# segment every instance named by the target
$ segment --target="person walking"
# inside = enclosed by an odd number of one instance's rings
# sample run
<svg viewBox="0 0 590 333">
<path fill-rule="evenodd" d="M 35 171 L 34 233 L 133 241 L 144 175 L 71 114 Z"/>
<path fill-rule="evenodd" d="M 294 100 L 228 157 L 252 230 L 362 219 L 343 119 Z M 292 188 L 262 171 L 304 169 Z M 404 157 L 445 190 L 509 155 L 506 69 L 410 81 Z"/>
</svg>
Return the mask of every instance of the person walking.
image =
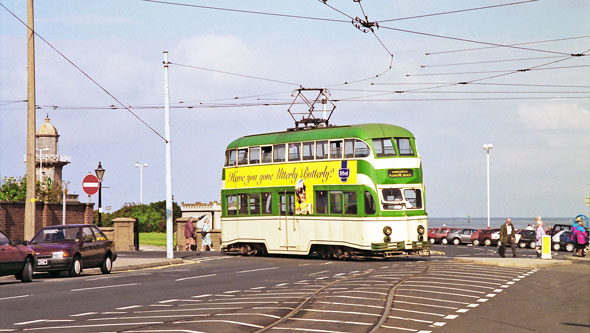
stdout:
<svg viewBox="0 0 590 333">
<path fill-rule="evenodd" d="M 572 231 L 572 236 L 576 245 L 575 249 L 574 256 L 584 257 L 585 256 L 583 252 L 585 247 L 588 242 L 588 234 L 583 226 L 583 221 L 579 217 L 575 220 L 578 222 L 577 226 L 573 227 L 571 233 Z"/>
<path fill-rule="evenodd" d="M 500 246 L 498 250 L 499 254 L 503 259 L 505 256 L 505 248 L 509 243 L 512 249 L 513 257 L 517 258 L 516 251 L 516 229 L 511 223 L 511 218 L 506 218 L 506 222 L 501 226 L 500 231 Z"/>
<path fill-rule="evenodd" d="M 188 221 L 186 222 L 184 231 L 185 239 L 185 251 L 192 251 L 193 247 L 195 247 L 196 244 L 195 239 L 195 230 L 193 222 L 193 217 L 189 217 Z"/>
<path fill-rule="evenodd" d="M 202 237 L 201 245 L 201 251 L 211 251 L 211 241 L 210 232 L 211 228 L 209 224 L 209 218 L 205 217 L 203 221 L 203 224 L 201 233 Z"/>
<path fill-rule="evenodd" d="M 536 233 L 535 242 L 536 246 L 535 246 L 538 258 L 541 258 L 542 252 L 542 246 L 543 236 L 545 236 L 545 231 L 543 227 L 543 223 L 540 217 L 537 217 L 536 222 Z"/>
</svg>

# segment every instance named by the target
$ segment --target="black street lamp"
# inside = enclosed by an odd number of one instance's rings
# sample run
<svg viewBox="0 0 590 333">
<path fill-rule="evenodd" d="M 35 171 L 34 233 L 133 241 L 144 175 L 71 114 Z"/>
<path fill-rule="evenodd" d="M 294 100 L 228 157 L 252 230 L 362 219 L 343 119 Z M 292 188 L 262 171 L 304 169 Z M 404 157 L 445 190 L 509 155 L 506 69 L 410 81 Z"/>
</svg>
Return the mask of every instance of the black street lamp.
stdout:
<svg viewBox="0 0 590 333">
<path fill-rule="evenodd" d="M 98 206 L 98 211 L 99 209 L 98 216 L 98 226 L 101 227 L 102 225 L 102 220 L 101 216 L 102 212 L 101 201 L 101 196 L 102 182 L 105 171 L 102 167 L 100 160 L 97 169 L 95 169 L 95 173 L 99 181 L 99 185 Z"/>
</svg>

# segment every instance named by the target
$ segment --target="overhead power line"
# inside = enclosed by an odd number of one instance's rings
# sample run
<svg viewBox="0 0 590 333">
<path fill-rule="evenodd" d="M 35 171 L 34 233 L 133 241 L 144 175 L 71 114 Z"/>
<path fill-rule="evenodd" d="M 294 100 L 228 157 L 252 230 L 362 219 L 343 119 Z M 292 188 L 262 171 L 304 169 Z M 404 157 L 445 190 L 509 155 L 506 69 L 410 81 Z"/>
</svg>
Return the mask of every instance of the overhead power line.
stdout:
<svg viewBox="0 0 590 333">
<path fill-rule="evenodd" d="M 457 10 L 443 12 L 427 14 L 413 16 L 383 20 L 379 20 L 380 23 L 391 22 L 405 20 L 421 18 L 436 16 L 451 14 L 461 13 L 471 11 L 481 10 L 507 6 L 522 4 L 526 3 L 535 2 L 539 0 L 525 0 L 527 1 L 522 1 L 502 4 L 486 6 Z"/>
<path fill-rule="evenodd" d="M 527 58 L 507 59 L 503 59 L 483 61 L 471 62 L 455 63 L 445 64 L 423 65 L 419 66 L 422 68 L 443 67 L 451 66 L 470 65 L 481 64 L 492 63 L 515 62 L 529 60 L 549 59 L 552 58 L 563 58 L 563 56 L 547 56 L 545 57 L 531 57 Z"/>
<path fill-rule="evenodd" d="M 590 38 L 590 36 L 577 36 L 575 37 L 571 37 L 555 39 L 535 41 L 510 44 L 506 44 L 511 46 L 526 45 L 544 43 L 562 41 L 578 39 Z M 435 55 L 440 54 L 451 53 L 471 51 L 486 49 L 501 47 L 503 46 L 487 46 L 485 47 L 473 48 L 463 49 L 451 50 L 435 52 L 428 52 L 424 55 Z"/>
<path fill-rule="evenodd" d="M 212 69 L 189 65 L 170 62 L 168 62 L 168 64 L 183 67 L 196 69 L 206 71 L 229 75 L 236 76 L 253 79 L 284 84 L 299 86 L 303 86 L 301 84 L 297 83 L 271 79 L 260 77 L 243 74 L 224 71 Z"/>
<path fill-rule="evenodd" d="M 504 86 L 532 87 L 544 87 L 575 88 L 590 88 L 590 85 L 568 85 L 546 84 L 538 84 L 516 83 L 490 83 L 478 82 L 468 83 L 474 85 Z M 372 82 L 371 85 L 432 85 L 457 84 L 457 82 L 420 82 L 422 83 L 412 82 L 384 83 L 380 83 Z"/>
<path fill-rule="evenodd" d="M 146 126 L 153 132 L 162 139 L 167 142 L 167 140 L 161 135 L 152 127 L 140 117 L 128 108 L 117 98 L 105 88 L 72 61 L 49 42 L 30 27 L 22 20 L 15 14 L 7 8 L 0 2 L 0 6 L 1 6 L 35 35 L 39 38 L 58 54 L 98 87 L 124 108 L 131 114 Z"/>
<path fill-rule="evenodd" d="M 407 77 L 414 76 L 427 76 L 450 75 L 460 75 L 475 74 L 498 73 L 508 73 L 523 72 L 543 70 L 566 69 L 585 67 L 590 67 L 590 65 L 575 65 L 571 66 L 546 67 L 542 68 L 529 68 L 521 69 L 503 70 L 481 71 L 463 72 L 441 73 L 435 73 L 413 74 L 406 74 Z"/>
</svg>

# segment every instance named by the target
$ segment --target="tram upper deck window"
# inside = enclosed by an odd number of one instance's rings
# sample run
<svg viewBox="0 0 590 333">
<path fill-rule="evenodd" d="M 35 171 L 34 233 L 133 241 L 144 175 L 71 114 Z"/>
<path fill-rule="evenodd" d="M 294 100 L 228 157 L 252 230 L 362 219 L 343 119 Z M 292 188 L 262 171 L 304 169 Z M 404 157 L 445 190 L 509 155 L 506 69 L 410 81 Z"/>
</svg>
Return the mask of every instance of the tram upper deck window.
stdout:
<svg viewBox="0 0 590 333">
<path fill-rule="evenodd" d="M 420 189 L 406 189 L 404 190 L 404 194 L 406 201 L 406 208 L 410 209 L 415 208 L 422 208 L 421 191 Z"/>
<path fill-rule="evenodd" d="M 303 160 L 313 160 L 314 158 L 314 142 L 304 142 L 303 145 L 303 149 L 302 154 L 303 156 Z"/>
<path fill-rule="evenodd" d="M 248 163 L 248 149 L 246 148 L 242 149 L 238 149 L 238 165 L 247 165 Z"/>
<path fill-rule="evenodd" d="M 224 165 L 227 166 L 235 166 L 236 164 L 236 150 L 227 150 L 225 154 L 225 161 Z"/>
<path fill-rule="evenodd" d="M 366 157 L 370 155 L 370 150 L 367 144 L 364 142 L 360 140 L 356 139 L 355 141 L 354 148 L 354 156 L 355 158 Z"/>
<path fill-rule="evenodd" d="M 262 163 L 272 163 L 272 146 L 263 146 L 262 148 L 261 146 Z"/>
<path fill-rule="evenodd" d="M 375 149 L 375 153 L 377 157 L 394 156 L 396 155 L 395 150 L 393 146 L 392 140 L 389 138 L 384 138 L 380 139 L 373 139 L 373 145 Z"/>
<path fill-rule="evenodd" d="M 252 164 L 256 164 L 260 163 L 260 147 L 250 147 L 249 150 L 249 163 Z"/>
<path fill-rule="evenodd" d="M 276 162 L 284 162 L 285 160 L 285 145 L 283 144 L 278 144 L 273 146 L 273 161 Z"/>
<path fill-rule="evenodd" d="M 317 141 L 316 144 L 316 159 L 327 159 L 328 157 L 328 142 L 326 141 Z"/>
<path fill-rule="evenodd" d="M 289 149 L 289 153 L 288 155 L 289 161 L 300 161 L 301 159 L 301 143 L 289 143 L 288 145 Z"/>
<path fill-rule="evenodd" d="M 395 138 L 396 141 L 399 153 L 402 156 L 413 156 L 414 154 L 409 138 Z"/>
<path fill-rule="evenodd" d="M 227 198 L 227 214 L 230 215 L 237 215 L 237 197 L 234 195 L 228 195 Z"/>
<path fill-rule="evenodd" d="M 333 159 L 341 159 L 343 154 L 343 144 L 342 140 L 337 140 L 339 141 L 330 141 L 330 158 Z"/>
<path fill-rule="evenodd" d="M 355 140 L 353 139 L 346 139 L 344 142 L 344 154 L 345 158 L 354 158 L 354 146 Z"/>
</svg>

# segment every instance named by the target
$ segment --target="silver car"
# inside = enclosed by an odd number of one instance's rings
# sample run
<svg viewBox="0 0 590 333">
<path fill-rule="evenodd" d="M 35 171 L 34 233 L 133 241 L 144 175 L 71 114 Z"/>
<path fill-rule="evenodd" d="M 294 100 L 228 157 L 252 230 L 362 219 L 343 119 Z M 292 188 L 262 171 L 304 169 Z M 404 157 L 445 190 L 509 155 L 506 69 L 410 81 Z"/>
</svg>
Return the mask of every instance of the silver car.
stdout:
<svg viewBox="0 0 590 333">
<path fill-rule="evenodd" d="M 447 237 L 448 241 L 455 245 L 466 244 L 472 243 L 471 242 L 471 235 L 476 232 L 476 229 L 466 228 L 462 229 L 461 229 L 450 232 Z"/>
</svg>

